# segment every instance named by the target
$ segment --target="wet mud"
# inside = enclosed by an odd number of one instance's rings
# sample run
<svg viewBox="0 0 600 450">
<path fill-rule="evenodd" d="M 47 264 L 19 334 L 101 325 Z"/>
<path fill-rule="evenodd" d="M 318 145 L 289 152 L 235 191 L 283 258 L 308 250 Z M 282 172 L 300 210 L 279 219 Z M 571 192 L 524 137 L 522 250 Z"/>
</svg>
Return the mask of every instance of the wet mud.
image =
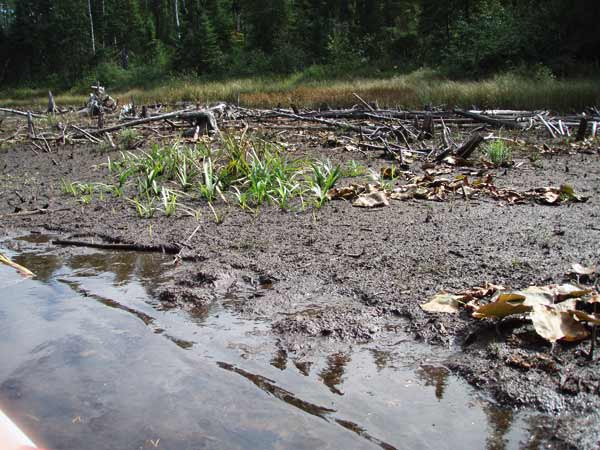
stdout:
<svg viewBox="0 0 600 450">
<path fill-rule="evenodd" d="M 598 153 L 577 153 L 557 144 L 556 149 L 533 162 L 525 151 L 515 155 L 515 167 L 492 169 L 497 186 L 522 189 L 570 183 L 578 193 L 591 197 L 586 203 L 552 206 L 533 204 L 508 205 L 490 199 L 392 202 L 389 207 L 370 210 L 355 208 L 347 201 L 331 201 L 320 210 L 286 211 L 267 205 L 253 215 L 233 206 L 219 205 L 224 221 L 216 225 L 209 211 L 198 220 L 192 217 L 138 219 L 134 209 L 123 201 L 94 199 L 88 206 L 61 194 L 59 180 L 106 181 L 105 155 L 86 147 L 65 147 L 57 153 L 35 155 L 26 146 L 1 151 L 0 232 L 6 236 L 31 231 L 66 238 L 82 235 L 91 241 L 141 245 L 150 248 L 181 248 L 179 263 L 163 266 L 151 291 L 159 309 L 166 311 L 183 310 L 198 317 L 207 317 L 211 308 L 225 306 L 245 320 L 262 320 L 280 350 L 271 365 L 276 368 L 294 365 L 300 372 L 309 370 L 312 357 L 324 354 L 343 365 L 345 349 L 366 345 L 392 347 L 408 340 L 426 345 L 432 354 L 443 354 L 442 369 L 422 369 L 422 378 L 442 392 L 444 373 L 457 374 L 503 407 L 541 413 L 524 448 L 596 448 L 600 440 L 599 428 L 600 384 L 599 357 L 591 361 L 586 356 L 590 341 L 574 344 L 558 343 L 554 348 L 536 336 L 528 322 L 509 319 L 497 327 L 492 323 L 475 321 L 465 311 L 457 316 L 424 313 L 418 306 L 440 290 L 458 291 L 487 281 L 514 288 L 562 282 L 572 263 L 597 264 L 600 260 L 600 182 L 600 157 Z M 302 153 L 318 152 L 338 163 L 353 159 L 376 169 L 388 163 L 377 153 L 362 154 L 316 147 L 296 151 Z M 226 361 L 220 368 L 240 376 L 274 396 L 296 401 L 286 393 L 270 387 L 269 380 L 251 377 L 245 370 Z M 339 395 L 336 370 L 323 370 L 319 376 L 332 395 Z M 337 424 L 360 435 L 372 436 L 357 425 L 340 418 Z M 49 244 L 56 255 L 68 255 L 74 248 Z M 46 210 L 44 214 L 14 214 L 38 209 Z M 371 441 L 386 449 L 386 441 Z M 385 364 L 385 354 L 377 356 Z M 504 419 L 498 418 L 498 430 Z"/>
</svg>

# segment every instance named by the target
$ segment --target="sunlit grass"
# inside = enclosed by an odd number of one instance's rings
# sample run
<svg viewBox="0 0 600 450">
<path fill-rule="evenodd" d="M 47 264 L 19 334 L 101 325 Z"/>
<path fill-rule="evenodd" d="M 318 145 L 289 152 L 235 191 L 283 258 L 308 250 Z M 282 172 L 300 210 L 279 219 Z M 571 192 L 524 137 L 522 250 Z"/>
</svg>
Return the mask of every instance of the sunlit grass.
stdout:
<svg viewBox="0 0 600 450">
<path fill-rule="evenodd" d="M 218 101 L 224 101 L 250 107 L 274 107 L 278 105 L 288 106 L 293 103 L 301 107 L 315 108 L 325 103 L 333 107 L 347 107 L 358 103 L 352 93 L 357 93 L 368 101 L 377 102 L 380 107 L 398 107 L 418 110 L 426 105 L 448 107 L 508 108 L 529 110 L 536 109 L 551 109 L 561 111 L 580 110 L 585 107 L 600 104 L 600 84 L 593 80 L 541 80 L 525 78 L 509 74 L 480 81 L 453 81 L 440 76 L 430 70 L 420 70 L 410 74 L 378 79 L 322 80 L 311 80 L 299 74 L 276 78 L 253 78 L 222 81 L 185 80 L 171 80 L 167 84 L 148 89 L 132 89 L 121 92 L 111 88 L 110 95 L 123 99 L 122 103 L 133 98 L 139 103 L 174 103 L 180 101 L 196 102 L 202 104 Z M 47 102 L 47 90 L 41 89 L 22 89 L 0 92 L 0 104 L 7 106 L 33 106 L 43 109 Z M 84 105 L 87 96 L 76 93 L 75 89 L 55 96 L 59 105 Z"/>
</svg>

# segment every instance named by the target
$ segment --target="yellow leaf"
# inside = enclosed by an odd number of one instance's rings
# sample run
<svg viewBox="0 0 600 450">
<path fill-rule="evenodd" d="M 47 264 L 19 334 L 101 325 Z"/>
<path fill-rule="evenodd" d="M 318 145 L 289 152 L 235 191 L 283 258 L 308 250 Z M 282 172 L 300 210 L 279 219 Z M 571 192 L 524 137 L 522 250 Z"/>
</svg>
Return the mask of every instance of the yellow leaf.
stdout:
<svg viewBox="0 0 600 450">
<path fill-rule="evenodd" d="M 429 312 L 435 312 L 450 313 L 454 314 L 458 313 L 461 303 L 462 296 L 445 293 L 439 293 L 434 296 L 429 302 L 421 305 L 420 306 L 424 311 Z"/>
<path fill-rule="evenodd" d="M 577 298 L 582 297 L 591 293 L 593 291 L 590 289 L 585 289 L 575 285 L 571 284 L 564 284 L 557 287 L 555 291 L 556 296 L 556 300 L 559 302 L 571 298 Z"/>
<path fill-rule="evenodd" d="M 599 317 L 595 315 L 589 314 L 583 311 L 573 310 L 575 311 L 570 311 L 577 319 L 583 322 L 585 322 L 596 325 L 600 325 L 600 317 Z"/>
<path fill-rule="evenodd" d="M 472 316 L 479 319 L 496 317 L 497 318 L 502 318 L 510 315 L 526 313 L 530 311 L 532 307 L 524 305 L 524 303 L 527 297 L 524 295 L 516 293 L 500 293 L 495 295 L 490 303 L 477 307 Z"/>
<path fill-rule="evenodd" d="M 542 305 L 535 305 L 530 316 L 536 331 L 543 338 L 551 342 L 555 342 L 558 340 L 573 341 L 577 341 L 585 339 L 589 336 L 589 333 L 583 325 L 575 320 L 573 316 L 570 312 L 558 311 L 552 308 Z"/>
</svg>

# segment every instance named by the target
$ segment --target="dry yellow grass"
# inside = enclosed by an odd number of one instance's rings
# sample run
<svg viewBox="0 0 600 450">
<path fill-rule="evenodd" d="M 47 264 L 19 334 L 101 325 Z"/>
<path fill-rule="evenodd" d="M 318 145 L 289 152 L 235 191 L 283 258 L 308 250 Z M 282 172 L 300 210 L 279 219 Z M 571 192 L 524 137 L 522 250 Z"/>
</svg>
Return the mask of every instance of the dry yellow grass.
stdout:
<svg viewBox="0 0 600 450">
<path fill-rule="evenodd" d="M 333 107 L 345 107 L 358 103 L 352 93 L 357 93 L 366 100 L 376 102 L 382 107 L 421 108 L 426 105 L 449 107 L 457 106 L 464 107 L 529 109 L 552 109 L 561 111 L 580 110 L 585 107 L 600 104 L 600 84 L 591 80 L 540 80 L 519 78 L 507 75 L 481 81 L 454 81 L 441 78 L 428 71 L 418 71 L 412 74 L 380 79 L 364 79 L 321 81 L 306 81 L 299 75 L 275 79 L 256 78 L 210 82 L 177 80 L 148 90 L 136 89 L 110 93 L 125 103 L 133 97 L 139 103 L 161 102 L 170 103 L 185 101 L 204 103 L 225 101 L 251 107 L 274 107 L 278 105 L 287 106 L 291 103 L 310 108 L 326 103 Z M 43 108 L 47 102 L 45 91 L 40 89 L 35 91 L 17 91 L 18 95 L 10 97 L 0 93 L 0 106 L 23 106 Z M 66 92 L 55 97 L 59 105 L 81 105 L 87 100 L 85 96 Z"/>
</svg>

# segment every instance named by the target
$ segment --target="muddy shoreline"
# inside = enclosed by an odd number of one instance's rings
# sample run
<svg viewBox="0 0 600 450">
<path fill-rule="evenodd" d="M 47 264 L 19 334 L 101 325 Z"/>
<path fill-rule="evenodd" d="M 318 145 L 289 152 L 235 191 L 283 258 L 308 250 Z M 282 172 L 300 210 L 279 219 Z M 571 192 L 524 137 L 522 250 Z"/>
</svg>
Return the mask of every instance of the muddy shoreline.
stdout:
<svg viewBox="0 0 600 450">
<path fill-rule="evenodd" d="M 465 310 L 459 316 L 426 313 L 418 306 L 440 290 L 456 291 L 490 282 L 517 289 L 530 285 L 562 282 L 572 263 L 597 264 L 600 260 L 600 182 L 600 157 L 597 151 L 589 153 L 570 152 L 556 144 L 556 150 L 533 162 L 524 150 L 516 154 L 514 167 L 493 169 L 497 186 L 523 189 L 571 184 L 577 192 L 590 197 L 586 203 L 552 206 L 533 204 L 508 205 L 486 198 L 440 202 L 414 200 L 390 203 L 388 207 L 368 210 L 356 208 L 346 201 L 330 201 L 321 210 L 283 211 L 274 206 L 264 206 L 254 215 L 232 205 L 218 205 L 224 221 L 217 225 L 208 210 L 198 219 L 182 215 L 168 218 L 158 214 L 151 219 L 140 219 L 125 200 L 94 199 L 85 205 L 61 193 L 61 179 L 106 182 L 109 178 L 104 164 L 108 156 L 118 158 L 118 152 L 101 153 L 88 146 L 66 146 L 53 153 L 35 154 L 27 145 L 0 150 L 0 233 L 47 231 L 65 238 L 76 236 L 95 242 L 113 242 L 151 246 L 180 246 L 183 261 L 168 274 L 173 281 L 155 292 L 165 308 L 202 309 L 215 302 L 227 302 L 245 317 L 267 319 L 283 350 L 301 362 L 303 357 L 328 346 L 396 342 L 398 330 L 407 331 L 417 340 L 456 351 L 446 366 L 495 399 L 501 406 L 534 409 L 547 414 L 549 421 L 539 426 L 546 431 L 543 441 L 555 448 L 596 448 L 600 440 L 598 408 L 600 404 L 600 365 L 598 356 L 591 362 L 585 357 L 591 341 L 574 344 L 558 343 L 555 349 L 533 333 L 528 322 L 507 319 L 497 330 L 492 323 L 474 321 Z M 387 163 L 377 151 L 363 154 L 317 147 L 297 152 L 317 152 L 339 164 L 352 159 L 377 169 Z M 43 214 L 16 215 L 15 212 L 45 210 Z"/>
</svg>

